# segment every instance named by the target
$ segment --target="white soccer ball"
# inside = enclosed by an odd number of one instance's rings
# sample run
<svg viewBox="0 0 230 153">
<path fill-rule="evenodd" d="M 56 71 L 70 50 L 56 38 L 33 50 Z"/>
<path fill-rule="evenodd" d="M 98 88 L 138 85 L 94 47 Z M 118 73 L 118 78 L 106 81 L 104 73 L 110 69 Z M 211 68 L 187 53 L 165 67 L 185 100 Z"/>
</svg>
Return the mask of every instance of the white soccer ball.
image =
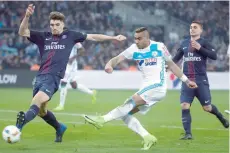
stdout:
<svg viewBox="0 0 230 153">
<path fill-rule="evenodd" d="M 21 132 L 20 131 L 17 127 L 13 125 L 8 125 L 10 126 L 6 126 L 2 132 L 3 139 L 8 143 L 15 143 L 19 141 L 20 141 Z"/>
</svg>

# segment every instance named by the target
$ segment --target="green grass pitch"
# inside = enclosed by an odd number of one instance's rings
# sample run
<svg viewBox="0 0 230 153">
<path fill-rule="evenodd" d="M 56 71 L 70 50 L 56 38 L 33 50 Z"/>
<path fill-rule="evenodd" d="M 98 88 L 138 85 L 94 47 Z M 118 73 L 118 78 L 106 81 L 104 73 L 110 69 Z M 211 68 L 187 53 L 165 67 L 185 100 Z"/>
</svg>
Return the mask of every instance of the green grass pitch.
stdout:
<svg viewBox="0 0 230 153">
<path fill-rule="evenodd" d="M 38 117 L 23 129 L 21 140 L 18 144 L 7 144 L 0 138 L 0 153 L 135 153 L 144 152 L 140 150 L 142 139 L 130 130 L 119 120 L 108 123 L 103 129 L 98 130 L 90 125 L 85 123 L 84 119 L 79 114 L 102 114 L 106 113 L 115 107 L 123 103 L 125 99 L 131 95 L 136 91 L 116 90 L 104 90 L 98 91 L 98 98 L 96 104 L 92 104 L 90 96 L 73 90 L 68 92 L 66 106 L 64 111 L 56 113 L 57 119 L 69 126 L 63 138 L 63 143 L 59 144 L 54 144 L 55 130 Z M 137 117 L 147 130 L 158 138 L 158 144 L 146 152 L 159 153 L 229 153 L 229 133 L 228 129 L 224 129 L 215 116 L 203 111 L 197 99 L 193 104 L 191 109 L 192 117 L 192 129 L 194 140 L 188 141 L 183 141 L 179 140 L 182 132 L 181 115 L 179 100 L 179 91 L 168 91 L 166 98 L 155 106 L 145 115 L 136 114 Z M 2 89 L 0 91 L 0 127 L 1 131 L 7 125 L 15 124 L 16 112 L 20 110 L 26 111 L 30 105 L 32 89 Z M 229 108 L 228 91 L 212 91 L 212 102 L 217 105 L 221 112 Z M 53 109 L 59 102 L 59 93 L 56 93 L 49 105 L 49 109 Z M 224 115 L 228 118 L 228 114 Z"/>
</svg>

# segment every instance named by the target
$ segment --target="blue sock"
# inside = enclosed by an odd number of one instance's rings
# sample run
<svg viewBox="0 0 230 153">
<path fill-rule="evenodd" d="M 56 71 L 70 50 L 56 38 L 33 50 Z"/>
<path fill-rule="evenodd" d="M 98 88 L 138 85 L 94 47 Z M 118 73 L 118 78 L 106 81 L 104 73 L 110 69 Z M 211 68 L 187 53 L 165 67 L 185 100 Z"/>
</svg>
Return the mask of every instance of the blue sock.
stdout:
<svg viewBox="0 0 230 153">
<path fill-rule="evenodd" d="M 223 116 L 218 110 L 216 106 L 212 104 L 211 107 L 212 105 L 212 109 L 210 113 L 216 115 L 216 116 L 220 121 L 223 117 Z"/>
<path fill-rule="evenodd" d="M 40 109 L 37 105 L 33 105 L 29 107 L 31 108 L 25 113 L 25 124 L 29 122 L 35 118 L 38 114 Z"/>
<path fill-rule="evenodd" d="M 183 109 L 182 112 L 182 121 L 184 129 L 186 133 L 187 134 L 191 134 L 191 120 L 190 109 Z"/>
<path fill-rule="evenodd" d="M 56 131 L 59 129 L 60 125 L 58 121 L 57 122 L 56 118 L 53 113 L 47 110 L 47 114 L 46 115 L 42 117 L 40 117 L 44 120 L 50 125 L 55 128 Z"/>
</svg>

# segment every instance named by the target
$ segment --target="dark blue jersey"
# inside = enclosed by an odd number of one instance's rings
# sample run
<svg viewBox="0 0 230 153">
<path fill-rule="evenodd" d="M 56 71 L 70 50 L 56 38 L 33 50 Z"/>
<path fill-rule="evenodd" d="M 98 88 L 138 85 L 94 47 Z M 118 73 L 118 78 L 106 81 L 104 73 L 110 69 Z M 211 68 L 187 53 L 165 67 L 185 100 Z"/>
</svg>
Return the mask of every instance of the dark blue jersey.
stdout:
<svg viewBox="0 0 230 153">
<path fill-rule="evenodd" d="M 42 32 L 30 30 L 30 37 L 27 39 L 34 43 L 38 46 L 41 58 L 41 65 L 38 74 L 46 74 L 48 73 L 60 76 L 62 78 L 63 78 L 66 68 L 67 63 L 69 59 L 70 54 L 73 47 L 77 42 L 83 42 L 86 38 L 87 35 L 79 32 L 68 30 L 64 30 L 63 33 L 57 36 L 52 35 L 52 33 L 48 32 Z"/>
<path fill-rule="evenodd" d="M 201 38 L 197 40 L 196 40 L 201 46 L 200 50 L 196 50 L 196 49 L 191 47 L 191 41 L 192 40 L 188 39 L 183 40 L 177 52 L 177 53 L 173 59 L 173 60 L 176 64 L 183 56 L 183 71 L 184 73 L 189 79 L 198 81 L 200 77 L 201 78 L 204 79 L 203 77 L 204 75 L 207 79 L 206 68 L 206 64 L 207 58 L 209 58 L 215 60 L 217 59 L 217 56 L 215 50 L 208 41 L 202 38 Z"/>
</svg>

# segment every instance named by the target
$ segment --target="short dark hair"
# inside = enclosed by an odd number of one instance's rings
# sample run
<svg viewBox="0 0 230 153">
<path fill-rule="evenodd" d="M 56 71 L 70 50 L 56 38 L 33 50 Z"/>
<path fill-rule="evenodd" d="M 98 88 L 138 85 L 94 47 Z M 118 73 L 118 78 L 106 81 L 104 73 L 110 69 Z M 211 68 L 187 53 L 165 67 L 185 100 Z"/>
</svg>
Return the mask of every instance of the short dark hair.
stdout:
<svg viewBox="0 0 230 153">
<path fill-rule="evenodd" d="M 144 31 L 148 31 L 149 30 L 145 27 L 139 27 L 141 28 L 137 28 L 135 31 L 135 33 L 139 33 Z"/>
<path fill-rule="evenodd" d="M 64 22 L 65 18 L 64 14 L 63 14 L 59 12 L 53 11 L 55 12 L 51 12 L 49 16 L 49 19 L 52 20 L 59 20 Z"/>
<path fill-rule="evenodd" d="M 195 23 L 200 25 L 202 29 L 203 27 L 203 26 L 202 22 L 198 20 L 194 20 L 194 21 L 191 22 L 194 23 Z"/>
</svg>

